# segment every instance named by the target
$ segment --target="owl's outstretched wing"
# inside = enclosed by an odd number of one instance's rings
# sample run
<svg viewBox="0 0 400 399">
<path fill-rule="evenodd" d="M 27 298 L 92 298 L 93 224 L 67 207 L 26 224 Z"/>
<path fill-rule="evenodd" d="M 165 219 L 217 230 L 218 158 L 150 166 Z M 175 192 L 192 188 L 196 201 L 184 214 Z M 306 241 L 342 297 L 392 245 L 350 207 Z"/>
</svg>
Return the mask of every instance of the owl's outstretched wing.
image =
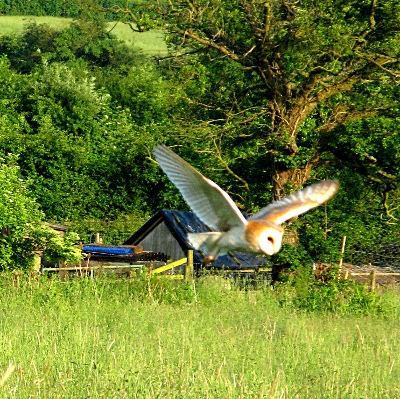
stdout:
<svg viewBox="0 0 400 399">
<path fill-rule="evenodd" d="M 186 202 L 199 218 L 208 226 L 213 229 L 221 231 L 226 231 L 235 226 L 239 226 L 247 223 L 245 219 L 233 201 L 225 191 L 220 188 L 217 184 L 206 178 L 189 164 L 167 147 L 164 145 L 157 145 L 153 151 L 154 155 L 163 170 L 174 185 L 178 188 Z"/>
<path fill-rule="evenodd" d="M 337 180 L 327 180 L 312 185 L 285 198 L 279 201 L 274 202 L 263 208 L 258 212 L 250 217 L 249 220 L 267 220 L 279 225 L 293 217 L 294 217 L 322 204 L 332 197 L 339 190 L 339 184 Z"/>
</svg>

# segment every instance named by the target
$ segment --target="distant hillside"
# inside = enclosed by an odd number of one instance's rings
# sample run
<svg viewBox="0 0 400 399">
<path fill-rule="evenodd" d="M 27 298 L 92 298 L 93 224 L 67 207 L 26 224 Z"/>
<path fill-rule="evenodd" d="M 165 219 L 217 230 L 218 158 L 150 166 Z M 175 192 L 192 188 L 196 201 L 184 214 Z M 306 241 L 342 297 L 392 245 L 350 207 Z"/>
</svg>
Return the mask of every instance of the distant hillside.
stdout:
<svg viewBox="0 0 400 399">
<path fill-rule="evenodd" d="M 167 47 L 163 39 L 163 32 L 155 30 L 141 33 L 135 32 L 130 29 L 128 25 L 121 23 L 110 22 L 108 25 L 110 30 L 120 39 L 124 41 L 129 45 L 140 49 L 146 54 L 151 55 L 165 55 L 167 52 Z M 21 34 L 25 25 L 30 22 L 34 21 L 39 24 L 47 24 L 57 29 L 63 29 L 73 20 L 70 18 L 66 18 L 46 16 L 0 16 L 0 35 Z"/>
</svg>

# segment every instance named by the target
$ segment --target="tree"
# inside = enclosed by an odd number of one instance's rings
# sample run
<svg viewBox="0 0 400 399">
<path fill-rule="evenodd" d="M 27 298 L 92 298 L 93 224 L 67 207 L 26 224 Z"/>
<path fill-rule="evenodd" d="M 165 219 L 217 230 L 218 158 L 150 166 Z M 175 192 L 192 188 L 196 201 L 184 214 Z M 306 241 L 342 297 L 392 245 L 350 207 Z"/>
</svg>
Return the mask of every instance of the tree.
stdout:
<svg viewBox="0 0 400 399">
<path fill-rule="evenodd" d="M 318 0 L 270 0 L 266 1 L 244 0 L 211 2 L 204 0 L 173 0 L 160 6 L 160 15 L 166 21 L 171 45 L 179 52 L 180 63 L 185 52 L 188 58 L 185 68 L 192 62 L 191 76 L 185 75 L 187 85 L 186 100 L 207 126 L 212 126 L 213 134 L 208 131 L 220 164 L 247 190 L 266 168 L 270 168 L 275 198 L 281 198 L 289 189 L 298 188 L 311 178 L 316 168 L 334 162 L 338 168 L 350 168 L 376 184 L 382 192 L 389 192 L 398 182 L 400 174 L 397 147 L 399 138 L 393 122 L 399 116 L 398 95 L 400 44 L 400 3 L 395 0 L 332 1 Z M 252 166 L 244 169 L 242 159 L 252 157 Z M 382 146 L 388 146 L 382 153 Z"/>
<path fill-rule="evenodd" d="M 62 237 L 50 227 L 42 222 L 44 215 L 40 208 L 38 203 L 33 197 L 29 188 L 29 184 L 21 178 L 19 167 L 15 164 L 16 158 L 10 154 L 6 159 L 0 159 L 0 270 L 22 268 L 29 269 L 32 265 L 32 260 L 35 252 L 39 251 L 54 261 L 63 260 L 67 262 L 78 262 L 82 257 L 81 251 L 76 244 L 79 238 L 77 234 L 69 233 Z"/>
<path fill-rule="evenodd" d="M 130 212 L 151 212 L 154 195 L 150 194 L 152 184 L 146 184 L 146 180 L 153 182 L 158 169 L 145 161 L 149 154 L 145 144 L 152 147 L 169 123 L 170 89 L 154 62 L 127 47 L 111 35 L 104 33 L 101 22 L 90 37 L 83 33 L 93 24 L 89 21 L 75 23 L 60 32 L 43 25 L 29 24 L 21 36 L 0 38 L 0 46 L 9 57 L 3 56 L 0 60 L 0 109 L 2 113 L 0 120 L 0 157 L 10 153 L 19 155 L 18 161 L 23 177 L 35 182 L 31 189 L 49 220 L 67 221 L 88 218 L 111 219 Z"/>
<path fill-rule="evenodd" d="M 400 47 L 400 5 L 395 0 L 333 1 L 280 0 L 194 1 L 173 0 L 158 3 L 159 21 L 163 21 L 172 56 L 159 59 L 160 64 L 171 71 L 181 99 L 176 103 L 173 132 L 165 138 L 168 144 L 178 146 L 182 155 L 228 191 L 243 211 L 251 213 L 271 200 L 280 198 L 310 180 L 318 180 L 328 177 L 339 177 L 344 187 L 337 198 L 294 223 L 309 254 L 315 258 L 336 253 L 340 235 L 354 233 L 354 240 L 348 240 L 348 248 L 359 248 L 381 238 L 380 232 L 384 231 L 387 239 L 397 239 L 396 224 L 400 209 L 398 184 L 400 175 L 398 121 L 399 115 L 398 94 Z M 144 13 L 137 8 L 131 8 L 132 23 Z M 170 193 L 167 201 L 175 203 Z"/>
</svg>

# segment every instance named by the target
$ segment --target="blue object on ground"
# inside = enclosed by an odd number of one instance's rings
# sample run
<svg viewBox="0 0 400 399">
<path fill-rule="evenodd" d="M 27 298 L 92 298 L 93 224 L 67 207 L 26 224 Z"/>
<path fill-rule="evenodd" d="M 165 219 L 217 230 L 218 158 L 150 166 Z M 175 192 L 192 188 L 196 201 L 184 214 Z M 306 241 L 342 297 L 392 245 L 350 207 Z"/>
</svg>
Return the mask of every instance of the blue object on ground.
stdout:
<svg viewBox="0 0 400 399">
<path fill-rule="evenodd" d="M 94 253 L 100 253 L 116 255 L 129 255 L 134 254 L 134 250 L 131 248 L 108 247 L 95 246 L 91 245 L 90 245 L 86 245 L 81 249 L 85 252 Z"/>
</svg>

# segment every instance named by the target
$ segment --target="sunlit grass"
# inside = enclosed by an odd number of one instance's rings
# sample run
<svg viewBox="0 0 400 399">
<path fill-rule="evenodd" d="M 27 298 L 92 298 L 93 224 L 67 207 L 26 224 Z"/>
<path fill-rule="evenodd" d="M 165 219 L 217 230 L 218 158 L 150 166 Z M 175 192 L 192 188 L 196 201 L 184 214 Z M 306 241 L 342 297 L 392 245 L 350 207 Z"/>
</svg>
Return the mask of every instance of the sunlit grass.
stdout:
<svg viewBox="0 0 400 399">
<path fill-rule="evenodd" d="M 42 24 L 44 23 L 49 25 L 56 29 L 62 29 L 68 26 L 72 20 L 68 18 L 64 18 L 47 16 L 0 16 L 0 34 L 3 35 L 16 34 L 20 34 L 23 32 L 24 26 L 34 21 L 38 24 Z"/>
<path fill-rule="evenodd" d="M 147 55 L 165 55 L 167 52 L 167 47 L 163 39 L 163 32 L 156 30 L 145 32 L 136 32 L 130 29 L 128 25 L 121 23 L 110 22 L 107 26 L 110 31 L 130 46 L 137 48 Z M 25 25 L 34 21 L 38 24 L 47 24 L 56 29 L 61 29 L 65 28 L 71 23 L 72 19 L 47 16 L 0 16 L 0 35 L 18 34 L 22 33 Z"/>
<path fill-rule="evenodd" d="M 136 32 L 131 29 L 127 24 L 119 23 L 117 24 L 113 23 L 109 23 L 108 26 L 111 32 L 116 35 L 119 39 L 124 40 L 127 45 L 140 49 L 144 53 L 151 56 L 158 55 L 167 55 L 167 46 L 164 40 L 164 35 L 162 31 L 158 30 L 152 30 L 145 32 Z"/>
<path fill-rule="evenodd" d="M 371 316 L 336 316 L 332 314 L 308 314 L 279 307 L 272 291 L 249 292 L 230 290 L 224 285 L 194 283 L 176 287 L 139 280 L 141 293 L 135 287 L 135 280 L 85 280 L 64 282 L 27 280 L 13 285 L 9 278 L 2 283 L 0 294 L 0 345 L 2 352 L 0 363 L 0 379 L 10 365 L 16 366 L 0 391 L 0 397 L 11 398 L 238 398 L 400 398 L 399 318 Z M 163 304 L 160 293 L 170 299 Z"/>
</svg>

